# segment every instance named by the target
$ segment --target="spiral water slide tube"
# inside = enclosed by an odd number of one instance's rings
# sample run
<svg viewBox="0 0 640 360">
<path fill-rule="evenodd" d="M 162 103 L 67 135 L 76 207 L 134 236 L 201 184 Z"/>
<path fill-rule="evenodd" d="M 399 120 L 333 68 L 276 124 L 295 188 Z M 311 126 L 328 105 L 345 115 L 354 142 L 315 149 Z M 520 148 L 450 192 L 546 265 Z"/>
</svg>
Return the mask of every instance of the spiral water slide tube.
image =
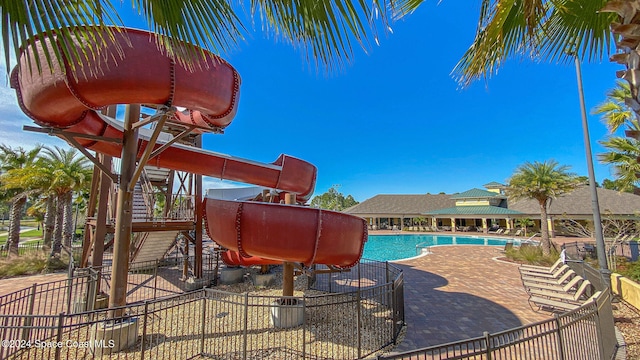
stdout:
<svg viewBox="0 0 640 360">
<path fill-rule="evenodd" d="M 122 123 L 98 113 L 106 106 L 118 104 L 151 104 L 182 107 L 190 110 L 173 114 L 171 121 L 199 131 L 220 131 L 230 124 L 237 110 L 240 79 L 234 68 L 218 57 L 205 51 L 194 67 L 188 69 L 168 58 L 157 46 L 152 33 L 134 29 L 124 29 L 94 60 L 74 61 L 67 59 L 63 66 L 47 61 L 44 50 L 59 46 L 48 37 L 37 38 L 25 46 L 11 75 L 11 85 L 16 90 L 19 104 L 23 111 L 40 126 L 62 130 L 74 137 L 77 145 L 111 156 L 121 157 L 123 143 L 115 141 L 123 138 Z M 205 208 L 209 237 L 230 250 L 226 257 L 231 264 L 267 264 L 284 261 L 350 266 L 359 260 L 366 237 L 364 220 L 348 215 L 289 205 L 230 202 L 208 199 Z M 266 164 L 179 144 L 174 144 L 146 162 L 150 165 L 258 185 L 295 194 L 298 202 L 302 203 L 308 200 L 314 189 L 317 170 L 312 164 L 283 154 L 274 163 Z M 145 151 L 149 138 L 140 128 L 138 158 Z M 34 69 L 38 61 L 42 67 L 40 73 Z M 160 138 L 155 148 L 161 147 L 163 142 Z M 229 217 L 230 207 L 235 213 Z"/>
</svg>

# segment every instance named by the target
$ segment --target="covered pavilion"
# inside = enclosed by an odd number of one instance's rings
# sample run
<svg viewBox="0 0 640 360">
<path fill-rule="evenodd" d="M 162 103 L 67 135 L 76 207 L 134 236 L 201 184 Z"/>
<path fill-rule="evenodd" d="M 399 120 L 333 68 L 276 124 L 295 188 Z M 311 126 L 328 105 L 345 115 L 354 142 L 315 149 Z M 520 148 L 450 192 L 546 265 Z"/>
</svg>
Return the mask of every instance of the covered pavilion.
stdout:
<svg viewBox="0 0 640 360">
<path fill-rule="evenodd" d="M 434 194 L 398 195 L 389 194 L 377 195 L 345 210 L 347 213 L 365 218 L 372 230 L 386 230 L 451 231 L 475 231 L 487 233 L 498 228 L 514 229 L 517 220 L 526 218 L 533 220 L 533 230 L 540 228 L 540 207 L 536 200 L 509 201 L 505 193 L 505 186 L 496 182 L 483 185 L 487 190 L 475 188 L 461 193 L 451 194 Z M 585 186 L 552 200 L 548 207 L 548 222 L 551 236 L 562 235 L 577 235 L 568 233 L 563 225 L 568 220 L 579 222 L 588 228 L 593 216 L 589 188 Z M 602 188 L 598 188 L 600 208 L 604 220 L 627 220 L 636 221 L 640 220 L 640 196 Z"/>
</svg>

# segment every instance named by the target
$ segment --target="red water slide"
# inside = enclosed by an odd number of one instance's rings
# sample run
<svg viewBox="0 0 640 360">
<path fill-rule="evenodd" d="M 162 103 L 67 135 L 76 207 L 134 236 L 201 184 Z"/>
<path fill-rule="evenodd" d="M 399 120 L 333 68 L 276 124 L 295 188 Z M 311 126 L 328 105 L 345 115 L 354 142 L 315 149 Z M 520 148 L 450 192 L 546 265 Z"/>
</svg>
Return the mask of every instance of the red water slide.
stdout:
<svg viewBox="0 0 640 360">
<path fill-rule="evenodd" d="M 172 121 L 195 126 L 201 130 L 219 130 L 229 125 L 237 110 L 240 79 L 234 68 L 223 60 L 208 52 L 191 71 L 175 63 L 158 49 L 152 34 L 138 30 L 128 29 L 118 36 L 110 48 L 103 49 L 104 54 L 96 56 L 101 62 L 66 64 L 63 69 L 55 62 L 49 67 L 43 52 L 43 41 L 50 50 L 54 45 L 47 39 L 35 42 L 23 51 L 11 77 L 11 86 L 16 89 L 19 103 L 23 111 L 39 125 L 64 129 L 68 132 L 111 139 L 122 139 L 122 125 L 101 115 L 96 111 L 113 104 L 155 104 L 180 106 L 191 110 L 176 113 Z M 273 163 L 265 164 L 186 146 L 176 145 L 149 160 L 148 164 L 187 172 L 254 184 L 297 194 L 299 202 L 307 200 L 313 192 L 317 170 L 312 164 L 283 154 Z M 121 157 L 121 144 L 84 138 L 77 138 L 81 146 L 116 157 Z M 41 74 L 32 69 L 36 63 L 32 47 L 36 49 L 43 67 Z M 148 142 L 142 135 L 139 146 L 141 156 Z M 122 52 L 122 59 L 107 55 Z"/>
<path fill-rule="evenodd" d="M 365 221 L 361 218 L 337 212 L 296 205 L 288 205 L 254 202 L 247 202 L 205 199 L 205 222 L 209 236 L 222 246 L 238 252 L 247 264 L 252 264 L 251 256 L 273 260 L 268 263 L 278 263 L 284 261 L 301 263 L 307 266 L 314 264 L 328 264 L 346 268 L 355 265 L 361 257 L 367 234 Z"/>
<path fill-rule="evenodd" d="M 47 62 L 43 49 L 58 47 L 49 38 L 37 39 L 24 48 L 11 77 L 11 85 L 16 90 L 19 104 L 23 111 L 39 125 L 64 130 L 75 137 L 81 146 L 115 157 L 121 157 L 122 144 L 110 140 L 123 138 L 122 124 L 98 113 L 107 106 L 117 104 L 151 104 L 182 107 L 190 110 L 175 113 L 170 121 L 202 131 L 220 131 L 230 124 L 237 110 L 240 80 L 239 75 L 231 65 L 207 51 L 192 68 L 188 69 L 170 60 L 157 46 L 153 34 L 140 30 L 126 29 L 91 60 L 78 61 L 66 60 L 64 66 Z M 275 260 L 349 266 L 359 259 L 366 236 L 362 219 L 338 213 L 329 213 L 309 208 L 262 203 L 259 212 L 252 212 L 253 205 L 236 205 L 247 209 L 241 218 L 242 234 L 235 229 L 237 219 L 228 217 L 223 202 L 208 200 L 206 210 L 207 226 L 212 239 L 236 253 L 227 254 L 228 260 L 234 264 L 271 263 Z M 296 194 L 299 202 L 307 201 L 314 189 L 317 170 L 312 164 L 283 154 L 270 165 L 179 144 L 175 144 L 148 161 L 150 165 L 258 185 Z M 148 130 L 140 129 L 139 158 L 148 144 Z M 34 69 L 38 61 L 42 67 L 40 74 Z M 265 218 L 279 225 L 266 225 Z M 341 249 L 332 255 L 327 249 Z M 297 240 L 294 247 L 291 239 L 294 234 Z M 159 139 L 156 147 L 160 147 L 164 140 Z M 318 217 L 315 223 L 309 217 Z M 301 230 L 312 226 L 314 230 Z"/>
</svg>

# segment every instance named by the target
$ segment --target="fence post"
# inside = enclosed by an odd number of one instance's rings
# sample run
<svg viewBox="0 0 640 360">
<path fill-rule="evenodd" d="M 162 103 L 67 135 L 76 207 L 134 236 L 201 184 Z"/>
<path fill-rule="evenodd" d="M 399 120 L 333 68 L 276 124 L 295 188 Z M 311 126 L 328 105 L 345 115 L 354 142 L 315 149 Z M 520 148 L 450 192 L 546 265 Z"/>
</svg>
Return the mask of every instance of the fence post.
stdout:
<svg viewBox="0 0 640 360">
<path fill-rule="evenodd" d="M 157 291 L 157 279 L 159 263 L 159 259 L 156 259 L 155 261 L 154 274 L 153 273 L 154 280 L 153 295 L 153 299 L 156 299 Z"/>
<path fill-rule="evenodd" d="M 3 324 L 1 328 L 2 329 L 2 333 L 1 338 L 4 339 L 8 339 L 12 336 L 7 336 L 7 333 L 11 334 L 11 330 L 9 328 L 9 321 L 10 317 L 6 316 L 4 318 Z M 0 346 L 0 360 L 4 359 L 5 351 L 6 349 L 6 354 L 7 356 L 11 354 L 9 348 L 10 347 L 6 347 L 2 346 L 1 348 Z"/>
<path fill-rule="evenodd" d="M 358 280 L 357 285 L 358 283 L 357 296 L 357 339 L 358 359 L 362 358 L 361 354 L 362 350 L 361 341 L 361 329 L 362 325 L 361 312 L 361 263 L 358 263 L 357 270 L 358 268 Z"/>
<path fill-rule="evenodd" d="M 306 360 L 306 335 L 307 323 L 306 319 L 308 299 L 306 295 L 307 294 L 303 294 L 303 309 L 304 307 L 303 314 L 303 325 L 302 342 L 303 346 L 302 353 L 302 358 Z"/>
<path fill-rule="evenodd" d="M 33 320 L 32 316 L 34 311 L 36 293 L 37 291 L 37 283 L 33 283 L 31 290 L 31 293 L 29 298 L 28 315 L 30 316 L 25 317 L 23 326 L 23 330 L 22 339 L 27 340 L 30 338 L 31 328 Z"/>
<path fill-rule="evenodd" d="M 93 311 L 95 306 L 95 300 L 97 293 L 97 284 L 98 278 L 95 272 L 91 269 L 89 269 L 88 276 L 90 282 L 89 282 L 87 298 L 87 305 L 84 311 Z"/>
<path fill-rule="evenodd" d="M 599 306 L 597 299 L 592 300 L 592 305 L 594 308 L 595 320 L 597 339 L 598 350 L 598 354 L 600 359 L 606 359 L 603 337 L 602 329 L 601 316 Z M 606 300 L 609 301 L 609 299 Z"/>
<path fill-rule="evenodd" d="M 72 309 L 71 308 L 72 304 L 72 300 L 71 299 L 73 295 L 73 278 L 70 272 L 69 276 L 70 275 L 67 282 L 68 282 L 67 296 L 66 304 L 67 302 L 67 313 L 72 313 Z"/>
<path fill-rule="evenodd" d="M 246 360 L 247 358 L 247 349 L 248 343 L 247 345 L 248 339 L 247 341 L 248 333 L 248 308 L 249 304 L 248 303 L 249 298 L 248 293 L 245 293 L 245 303 L 244 316 L 243 343 L 243 353 L 242 358 Z"/>
<path fill-rule="evenodd" d="M 203 294 L 202 301 L 203 302 L 202 307 L 202 316 L 201 323 L 202 321 L 201 332 L 200 355 L 201 356 L 203 356 L 204 352 L 205 339 L 206 317 L 207 298 L 207 294 L 205 289 L 201 289 L 201 293 Z"/>
<path fill-rule="evenodd" d="M 63 329 L 64 319 L 65 313 L 64 315 L 64 312 L 59 314 L 57 327 L 56 342 L 59 343 L 61 342 Z M 55 351 L 55 360 L 59 360 L 60 358 L 60 354 L 62 347 L 60 346 L 56 346 Z"/>
<path fill-rule="evenodd" d="M 141 343 L 141 349 L 140 360 L 144 359 L 144 355 L 146 348 L 146 337 L 147 331 L 148 309 L 148 301 L 146 300 L 145 299 L 144 304 L 143 325 Z"/>
<path fill-rule="evenodd" d="M 485 331 L 483 334 L 485 338 L 486 348 L 486 359 L 488 360 L 492 360 L 492 351 L 493 349 L 491 343 L 491 338 L 489 333 Z"/>
<path fill-rule="evenodd" d="M 390 276 L 389 263 L 388 261 L 385 261 L 385 283 L 389 283 Z"/>
<path fill-rule="evenodd" d="M 565 357 L 564 352 L 564 343 L 562 337 L 562 329 L 559 315 L 555 312 L 554 317 L 554 318 L 556 326 L 556 333 L 558 348 L 558 352 L 559 360 L 564 360 Z"/>
</svg>

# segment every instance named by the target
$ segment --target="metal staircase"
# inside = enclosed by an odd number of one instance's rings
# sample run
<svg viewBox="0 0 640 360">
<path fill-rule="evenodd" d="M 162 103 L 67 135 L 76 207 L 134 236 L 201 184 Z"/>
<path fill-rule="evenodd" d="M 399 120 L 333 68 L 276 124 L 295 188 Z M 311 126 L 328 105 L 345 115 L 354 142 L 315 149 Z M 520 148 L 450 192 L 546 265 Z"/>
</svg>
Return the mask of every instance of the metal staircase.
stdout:
<svg viewBox="0 0 640 360">
<path fill-rule="evenodd" d="M 136 246 L 132 246 L 132 253 L 130 257 L 130 262 L 134 262 L 138 263 L 145 262 L 154 261 L 158 259 L 162 259 L 175 242 L 179 232 L 175 231 L 156 231 L 158 232 L 137 233 L 134 239 Z"/>
</svg>

